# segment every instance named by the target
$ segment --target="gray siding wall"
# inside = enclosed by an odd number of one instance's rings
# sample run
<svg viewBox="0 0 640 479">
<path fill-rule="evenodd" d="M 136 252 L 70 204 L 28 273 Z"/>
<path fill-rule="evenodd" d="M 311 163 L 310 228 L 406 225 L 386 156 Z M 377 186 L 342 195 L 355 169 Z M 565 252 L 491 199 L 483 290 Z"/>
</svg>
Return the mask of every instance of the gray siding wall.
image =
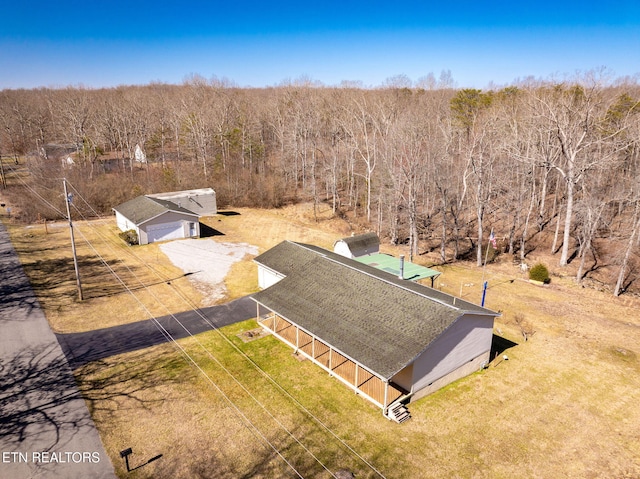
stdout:
<svg viewBox="0 0 640 479">
<path fill-rule="evenodd" d="M 180 199 L 182 207 L 194 212 L 202 216 L 212 216 L 218 213 L 217 212 L 216 197 L 214 192 L 213 194 L 193 195 L 190 198 L 186 197 Z"/>
<path fill-rule="evenodd" d="M 435 381 L 428 386 L 423 388 L 413 395 L 411 396 L 410 401 L 412 402 L 426 396 L 451 383 L 457 380 L 480 370 L 484 364 L 488 364 L 490 357 L 490 350 L 473 360 L 464 364 L 457 369 Z"/>
<path fill-rule="evenodd" d="M 492 342 L 494 318 L 470 314 L 461 317 L 426 349 L 413 363 L 413 387 L 411 391 L 415 393 L 441 378 L 447 375 L 490 351 Z"/>
<path fill-rule="evenodd" d="M 138 243 L 139 245 L 143 245 L 148 244 L 148 237 L 146 231 L 140 228 L 137 228 L 138 234 Z"/>
<path fill-rule="evenodd" d="M 412 363 L 400 371 L 400 372 L 393 376 L 392 381 L 408 391 L 411 391 L 412 387 L 413 375 L 413 363 Z"/>
</svg>

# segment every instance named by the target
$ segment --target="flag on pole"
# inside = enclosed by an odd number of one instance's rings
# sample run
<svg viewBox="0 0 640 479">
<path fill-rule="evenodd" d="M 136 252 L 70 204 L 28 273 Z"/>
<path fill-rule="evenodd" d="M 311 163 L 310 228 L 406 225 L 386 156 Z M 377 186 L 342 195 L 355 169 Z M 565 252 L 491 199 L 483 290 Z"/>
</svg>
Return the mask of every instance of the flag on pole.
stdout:
<svg viewBox="0 0 640 479">
<path fill-rule="evenodd" d="M 492 230 L 489 237 L 489 242 L 490 242 L 493 248 L 493 249 L 497 249 L 497 243 L 496 238 Z"/>
</svg>

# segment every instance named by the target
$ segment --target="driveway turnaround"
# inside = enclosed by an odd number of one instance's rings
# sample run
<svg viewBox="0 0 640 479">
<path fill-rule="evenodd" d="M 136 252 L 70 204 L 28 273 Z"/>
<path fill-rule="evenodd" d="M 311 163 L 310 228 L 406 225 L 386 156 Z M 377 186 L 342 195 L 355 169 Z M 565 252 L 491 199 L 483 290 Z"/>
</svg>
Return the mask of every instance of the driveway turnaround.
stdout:
<svg viewBox="0 0 640 479">
<path fill-rule="evenodd" d="M 50 328 L 20 263 L 4 226 L 0 222 L 0 478 L 15 479 L 37 478 L 42 479 L 116 479 L 115 473 L 85 403 L 80 394 L 68 363 L 56 338 Z"/>
<path fill-rule="evenodd" d="M 74 369 L 90 362 L 106 358 L 115 355 L 146 348 L 174 339 L 178 339 L 256 317 L 256 306 L 249 295 L 231 302 L 217 306 L 202 308 L 196 311 L 188 311 L 167 316 L 96 330 L 79 333 L 57 334 L 57 338 L 69 362 L 70 366 Z"/>
</svg>

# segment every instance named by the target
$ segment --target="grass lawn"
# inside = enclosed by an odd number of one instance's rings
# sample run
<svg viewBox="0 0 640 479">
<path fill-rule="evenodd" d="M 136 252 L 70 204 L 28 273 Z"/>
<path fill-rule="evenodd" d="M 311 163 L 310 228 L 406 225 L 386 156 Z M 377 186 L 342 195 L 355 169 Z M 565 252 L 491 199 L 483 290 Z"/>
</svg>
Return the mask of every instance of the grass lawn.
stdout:
<svg viewBox="0 0 640 479">
<path fill-rule="evenodd" d="M 577 286 L 565 271 L 556 272 L 549 286 L 528 284 L 515 265 L 507 262 L 488 265 L 485 272 L 469 263 L 436 266 L 442 273 L 435 287 L 479 303 L 483 278 L 489 281 L 486 306 L 503 314 L 496 322 L 496 333 L 519 344 L 494 360 L 489 368 L 457 382 L 408 406 L 413 418 L 400 426 L 385 419 L 379 410 L 308 361 L 299 361 L 288 347 L 270 336 L 245 342 L 238 335 L 257 326 L 253 320 L 179 341 L 181 350 L 171 343 L 89 364 L 75 373 L 119 477 L 130 477 L 118 452 L 132 446 L 131 465 L 138 465 L 161 453 L 163 457 L 135 471 L 138 478 L 180 478 L 297 477 L 294 469 L 305 477 L 332 477 L 328 471 L 351 470 L 357 477 L 418 478 L 510 478 L 515 477 L 640 478 L 640 302 L 633 298 L 619 298 Z M 10 233 L 54 331 L 78 331 L 143 319 L 148 315 L 188 309 L 202 300 L 195 289 L 154 245 L 128 249 L 115 237 L 115 227 L 107 220 L 77 226 L 86 236 L 108 242 L 99 247 L 136 295 L 127 293 L 91 255 L 87 246 L 79 245 L 88 299 L 78 302 L 66 228 L 10 227 Z M 351 233 L 346 224 L 323 211 L 317 224 L 308 210 L 298 206 L 275 211 L 235 210 L 239 214 L 208 218 L 208 225 L 223 234 L 213 237 L 215 241 L 251 243 L 263 251 L 286 238 L 331 248 L 335 240 Z M 257 290 L 255 265 L 248 258 L 234 265 L 226 281 L 229 299 Z M 530 334 L 527 342 L 520 333 L 523 320 Z M 400 249 L 384 246 L 383 251 L 398 255 Z M 150 285 L 146 289 L 132 287 L 137 281 Z"/>
</svg>

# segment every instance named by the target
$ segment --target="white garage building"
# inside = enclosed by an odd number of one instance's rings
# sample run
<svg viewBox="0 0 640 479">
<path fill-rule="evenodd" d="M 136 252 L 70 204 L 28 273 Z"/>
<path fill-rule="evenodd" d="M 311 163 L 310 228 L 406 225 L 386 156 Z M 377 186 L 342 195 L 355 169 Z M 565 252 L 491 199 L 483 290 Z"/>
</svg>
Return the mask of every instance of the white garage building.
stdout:
<svg viewBox="0 0 640 479">
<path fill-rule="evenodd" d="M 171 201 L 143 196 L 139 196 L 114 208 L 117 225 L 121 231 L 135 230 L 138 236 L 138 242 L 142 245 L 155 242 L 176 239 L 199 237 L 200 233 L 199 215 Z"/>
</svg>

